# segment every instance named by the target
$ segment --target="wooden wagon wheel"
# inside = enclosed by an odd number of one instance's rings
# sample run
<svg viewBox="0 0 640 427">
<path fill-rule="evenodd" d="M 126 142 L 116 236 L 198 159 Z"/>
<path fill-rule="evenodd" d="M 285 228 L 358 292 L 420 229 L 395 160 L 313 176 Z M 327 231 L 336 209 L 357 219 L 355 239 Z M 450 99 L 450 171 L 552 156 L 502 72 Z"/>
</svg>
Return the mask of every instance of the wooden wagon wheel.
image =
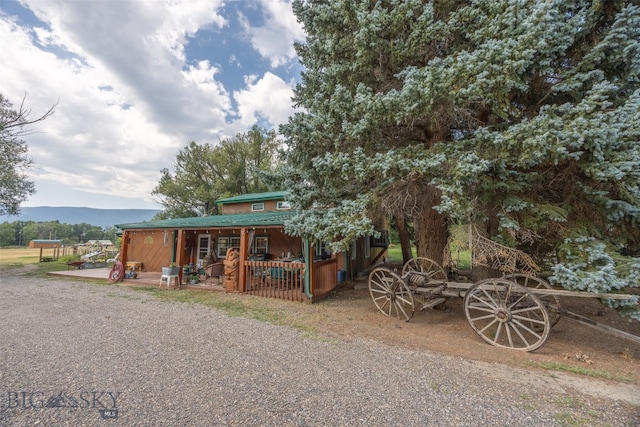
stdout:
<svg viewBox="0 0 640 427">
<path fill-rule="evenodd" d="M 448 281 L 448 276 L 444 269 L 435 261 L 428 258 L 420 257 L 416 257 L 418 258 L 413 258 L 405 263 L 403 267 L 402 273 L 403 277 L 407 272 L 412 271 L 427 273 L 430 279 L 437 280 Z"/>
<path fill-rule="evenodd" d="M 561 317 L 560 312 L 560 298 L 556 295 L 545 294 L 544 292 L 534 291 L 534 293 L 543 304 L 547 310 L 551 327 L 555 326 Z M 504 276 L 506 280 L 512 280 L 521 285 L 527 288 L 539 290 L 552 289 L 551 285 L 548 282 L 541 278 L 524 274 L 515 273 Z"/>
<path fill-rule="evenodd" d="M 527 351 L 533 351 L 543 345 L 548 337 L 551 327 L 547 311 L 540 299 L 529 290 L 513 281 L 502 279 L 488 279 L 479 282 L 472 286 L 465 295 L 464 302 L 465 315 L 471 327 L 484 341 L 495 346 Z"/>
<path fill-rule="evenodd" d="M 384 268 L 376 268 L 370 273 L 369 280 L 369 291 L 376 306 L 380 311 L 386 315 L 398 318 L 407 321 L 411 319 L 414 313 L 414 300 L 412 292 L 404 281 L 399 275 L 388 269 Z"/>
</svg>

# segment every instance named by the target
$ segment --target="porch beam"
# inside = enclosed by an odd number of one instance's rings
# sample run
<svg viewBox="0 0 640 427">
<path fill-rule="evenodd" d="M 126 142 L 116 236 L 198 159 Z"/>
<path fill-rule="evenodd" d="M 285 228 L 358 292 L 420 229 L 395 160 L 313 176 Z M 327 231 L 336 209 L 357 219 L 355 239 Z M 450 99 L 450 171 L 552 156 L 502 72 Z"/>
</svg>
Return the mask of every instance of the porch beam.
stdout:
<svg viewBox="0 0 640 427">
<path fill-rule="evenodd" d="M 376 255 L 376 256 L 371 262 L 371 266 L 375 265 L 379 258 L 380 258 L 386 253 L 386 249 L 381 251 Z"/>
<path fill-rule="evenodd" d="M 241 228 L 240 233 L 240 249 L 239 270 L 238 281 L 239 279 L 238 290 L 240 293 L 244 293 L 246 290 L 246 279 L 245 262 L 248 258 L 249 249 L 248 248 L 248 232 L 246 228 Z"/>
</svg>

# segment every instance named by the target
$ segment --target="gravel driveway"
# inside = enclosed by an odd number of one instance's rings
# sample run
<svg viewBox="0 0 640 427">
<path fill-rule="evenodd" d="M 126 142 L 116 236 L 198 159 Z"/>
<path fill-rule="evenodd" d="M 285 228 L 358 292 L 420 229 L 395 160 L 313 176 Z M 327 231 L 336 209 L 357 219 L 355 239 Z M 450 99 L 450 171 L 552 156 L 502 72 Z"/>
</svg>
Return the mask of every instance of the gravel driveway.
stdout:
<svg viewBox="0 0 640 427">
<path fill-rule="evenodd" d="M 121 287 L 55 279 L 45 280 L 22 276 L 15 270 L 0 272 L 0 346 L 0 426 L 217 426 L 378 426 L 556 426 L 585 425 L 640 426 L 640 407 L 628 401 L 589 397 L 557 387 L 557 374 L 532 373 L 423 352 L 403 350 L 356 338 L 345 341 L 308 336 L 296 330 L 248 319 L 229 317 L 213 309 L 197 305 L 157 300 L 150 294 Z"/>
</svg>

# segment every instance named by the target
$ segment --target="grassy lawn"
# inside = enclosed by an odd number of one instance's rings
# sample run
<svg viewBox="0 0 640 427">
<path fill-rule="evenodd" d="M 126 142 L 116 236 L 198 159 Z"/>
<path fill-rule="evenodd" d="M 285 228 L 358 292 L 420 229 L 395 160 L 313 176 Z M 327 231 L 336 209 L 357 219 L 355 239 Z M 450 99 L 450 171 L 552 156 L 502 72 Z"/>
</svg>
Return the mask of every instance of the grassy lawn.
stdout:
<svg viewBox="0 0 640 427">
<path fill-rule="evenodd" d="M 388 253 L 388 261 L 391 262 L 398 262 L 402 263 L 403 260 L 402 255 L 402 250 L 400 244 L 398 244 L 390 243 L 387 251 Z M 412 247 L 412 252 L 414 257 L 416 256 L 416 252 L 415 247 Z"/>
<path fill-rule="evenodd" d="M 452 248 L 451 258 L 459 270 L 471 269 L 471 252 L 468 250 L 455 250 Z M 388 248 L 388 261 L 393 262 L 397 262 L 402 263 L 402 252 L 400 244 L 391 243 Z M 412 251 L 413 257 L 417 257 L 415 247 L 412 246 Z"/>
</svg>

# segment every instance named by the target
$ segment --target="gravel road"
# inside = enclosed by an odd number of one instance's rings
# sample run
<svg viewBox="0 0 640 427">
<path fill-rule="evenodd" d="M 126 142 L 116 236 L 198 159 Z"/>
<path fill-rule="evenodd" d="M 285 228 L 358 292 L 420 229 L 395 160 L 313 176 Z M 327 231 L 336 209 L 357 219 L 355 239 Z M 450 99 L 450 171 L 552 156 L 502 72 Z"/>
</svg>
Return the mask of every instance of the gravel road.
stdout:
<svg viewBox="0 0 640 427">
<path fill-rule="evenodd" d="M 403 350 L 360 339 L 342 341 L 307 335 L 294 329 L 243 318 L 235 318 L 203 306 L 157 300 L 150 294 L 116 286 L 55 279 L 38 279 L 21 275 L 18 269 L 0 271 L 0 348 L 0 426 L 255 426 L 573 426 L 640 426 L 640 406 L 629 401 L 588 396 L 557 387 L 557 376 L 507 368 L 428 353 Z"/>
</svg>

